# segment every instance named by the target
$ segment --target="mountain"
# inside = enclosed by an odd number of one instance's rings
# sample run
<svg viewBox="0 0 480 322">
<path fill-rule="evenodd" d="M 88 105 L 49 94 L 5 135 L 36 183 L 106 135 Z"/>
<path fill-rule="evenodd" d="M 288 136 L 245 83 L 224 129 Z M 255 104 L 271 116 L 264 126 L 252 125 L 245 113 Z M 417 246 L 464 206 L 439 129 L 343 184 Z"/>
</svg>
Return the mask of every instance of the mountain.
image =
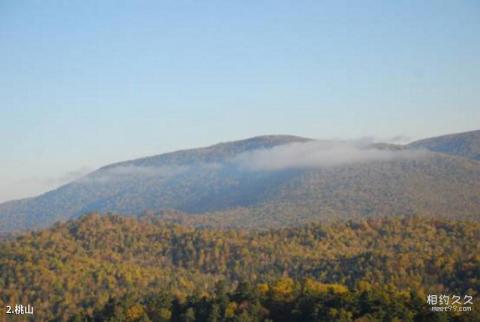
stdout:
<svg viewBox="0 0 480 322">
<path fill-rule="evenodd" d="M 480 160 L 480 130 L 474 131 L 447 135 L 420 140 L 409 144 L 409 147 L 414 148 L 422 148 L 437 152 L 464 157 L 475 160 Z"/>
<path fill-rule="evenodd" d="M 189 221 L 197 225 L 239 226 L 260 228 L 298 224 L 318 219 L 325 220 L 374 216 L 419 214 L 460 218 L 477 218 L 480 213 L 480 162 L 457 156 L 418 149 L 419 145 L 402 146 L 381 144 L 365 145 L 354 142 L 320 141 L 291 136 L 263 136 L 244 140 L 219 144 L 204 148 L 179 151 L 110 165 L 99 169 L 80 179 L 34 198 L 0 204 L 0 232 L 39 228 L 95 211 L 137 215 L 149 210 L 171 220 Z"/>
</svg>

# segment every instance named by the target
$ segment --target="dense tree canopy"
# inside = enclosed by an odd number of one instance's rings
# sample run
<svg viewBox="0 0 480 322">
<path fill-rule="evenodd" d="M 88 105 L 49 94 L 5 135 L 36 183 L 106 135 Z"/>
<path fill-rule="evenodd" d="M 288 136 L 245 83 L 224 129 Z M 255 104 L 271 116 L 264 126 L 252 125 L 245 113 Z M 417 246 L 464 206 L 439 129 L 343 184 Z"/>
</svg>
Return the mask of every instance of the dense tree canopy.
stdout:
<svg viewBox="0 0 480 322">
<path fill-rule="evenodd" d="M 36 319 L 42 321 L 89 320 L 134 321 L 265 321 L 347 321 L 356 320 L 427 321 L 444 317 L 454 320 L 472 321 L 475 311 L 459 314 L 430 313 L 426 300 L 428 294 L 470 294 L 476 299 L 480 291 L 480 224 L 475 222 L 451 221 L 409 217 L 352 221 L 325 225 L 317 224 L 263 231 L 202 228 L 166 223 L 153 215 L 138 219 L 109 215 L 92 214 L 42 231 L 27 233 L 0 243 L 0 300 L 6 305 L 18 303 L 34 305 Z"/>
</svg>

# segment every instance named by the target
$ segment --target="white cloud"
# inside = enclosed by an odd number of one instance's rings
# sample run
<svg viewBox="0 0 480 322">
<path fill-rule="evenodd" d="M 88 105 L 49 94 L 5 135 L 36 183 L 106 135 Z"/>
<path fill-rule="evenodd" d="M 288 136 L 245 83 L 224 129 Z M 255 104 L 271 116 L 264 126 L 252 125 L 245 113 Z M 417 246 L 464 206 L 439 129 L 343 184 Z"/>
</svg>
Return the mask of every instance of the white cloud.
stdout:
<svg viewBox="0 0 480 322">
<path fill-rule="evenodd" d="M 371 146 L 358 143 L 323 141 L 313 141 L 304 143 L 296 143 L 274 147 L 270 149 L 262 149 L 240 154 L 233 161 L 235 164 L 248 170 L 278 170 L 292 168 L 316 168 L 377 161 L 390 161 L 398 159 L 408 159 L 421 157 L 424 153 L 419 151 L 379 149 Z"/>
</svg>

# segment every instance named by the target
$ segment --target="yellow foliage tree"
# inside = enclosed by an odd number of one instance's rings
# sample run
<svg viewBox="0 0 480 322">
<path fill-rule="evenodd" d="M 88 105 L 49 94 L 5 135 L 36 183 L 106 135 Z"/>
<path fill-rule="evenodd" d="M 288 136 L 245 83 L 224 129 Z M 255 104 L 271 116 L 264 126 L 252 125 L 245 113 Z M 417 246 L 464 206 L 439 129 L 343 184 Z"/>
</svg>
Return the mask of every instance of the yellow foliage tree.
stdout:
<svg viewBox="0 0 480 322">
<path fill-rule="evenodd" d="M 282 301 L 289 301 L 293 299 L 295 287 L 295 283 L 292 278 L 288 277 L 283 277 L 280 279 L 273 285 L 272 290 L 272 295 L 275 300 Z"/>
<path fill-rule="evenodd" d="M 134 322 L 140 320 L 145 313 L 144 310 L 143 306 L 139 304 L 135 304 L 128 309 L 126 313 L 126 321 L 130 322 Z"/>
<path fill-rule="evenodd" d="M 310 278 L 305 279 L 304 287 L 304 291 L 306 294 L 315 295 L 331 292 L 335 294 L 343 294 L 348 292 L 348 289 L 344 286 L 340 284 L 325 284 L 314 280 Z"/>
<path fill-rule="evenodd" d="M 235 313 L 238 306 L 236 302 L 230 302 L 227 306 L 225 310 L 225 317 L 227 318 L 231 318 L 235 316 Z"/>
<path fill-rule="evenodd" d="M 260 283 L 262 284 L 258 284 L 257 287 L 258 292 L 263 296 L 264 296 L 269 292 L 270 288 L 268 284 L 266 283 Z"/>
</svg>

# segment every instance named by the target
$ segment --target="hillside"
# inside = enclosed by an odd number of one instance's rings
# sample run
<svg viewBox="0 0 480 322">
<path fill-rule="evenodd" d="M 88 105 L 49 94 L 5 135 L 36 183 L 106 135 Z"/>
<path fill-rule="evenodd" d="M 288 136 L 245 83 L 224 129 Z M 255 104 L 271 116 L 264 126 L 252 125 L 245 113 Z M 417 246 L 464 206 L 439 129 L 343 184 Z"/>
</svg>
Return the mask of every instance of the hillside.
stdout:
<svg viewBox="0 0 480 322">
<path fill-rule="evenodd" d="M 480 226 L 478 222 L 447 221 L 414 217 L 373 219 L 324 225 L 317 223 L 299 227 L 264 231 L 202 229 L 168 224 L 154 216 L 144 216 L 139 219 L 92 214 L 36 233 L 26 233 L 13 240 L 0 243 L 0 300 L 3 304 L 29 303 L 35 307 L 36 321 L 107 321 L 173 321 L 212 321 L 203 316 L 212 314 L 212 303 L 220 304 L 218 321 L 255 321 L 262 316 L 278 321 L 352 321 L 362 317 L 366 320 L 432 321 L 425 301 L 427 294 L 469 294 L 477 299 L 480 291 L 480 242 Z M 475 321 L 473 311 L 471 315 L 448 314 L 452 321 Z M 191 310 L 198 319 L 181 317 Z M 228 300 L 222 304 L 220 298 L 224 292 Z M 158 293 L 157 302 L 149 302 Z M 235 316 L 249 314 L 249 319 Z M 219 291 L 219 282 L 223 283 L 223 291 Z M 343 309 L 345 316 L 337 315 Z"/>
<path fill-rule="evenodd" d="M 437 152 L 464 157 L 475 160 L 480 160 L 480 130 L 454 134 L 420 140 L 409 144 L 409 147 L 414 148 L 422 148 Z"/>
<path fill-rule="evenodd" d="M 94 211 L 138 215 L 146 211 L 159 212 L 170 209 L 192 215 L 195 221 L 209 221 L 228 226 L 261 227 L 265 228 L 303 223 L 318 219 L 327 220 L 380 216 L 387 214 L 417 214 L 458 218 L 477 218 L 480 213 L 480 162 L 464 158 L 399 146 L 383 145 L 361 146 L 352 143 L 329 141 L 317 141 L 291 136 L 266 136 L 220 144 L 205 148 L 181 151 L 109 165 L 73 182 L 34 198 L 0 204 L 0 232 L 46 227 L 57 221 L 66 220 Z"/>
</svg>

